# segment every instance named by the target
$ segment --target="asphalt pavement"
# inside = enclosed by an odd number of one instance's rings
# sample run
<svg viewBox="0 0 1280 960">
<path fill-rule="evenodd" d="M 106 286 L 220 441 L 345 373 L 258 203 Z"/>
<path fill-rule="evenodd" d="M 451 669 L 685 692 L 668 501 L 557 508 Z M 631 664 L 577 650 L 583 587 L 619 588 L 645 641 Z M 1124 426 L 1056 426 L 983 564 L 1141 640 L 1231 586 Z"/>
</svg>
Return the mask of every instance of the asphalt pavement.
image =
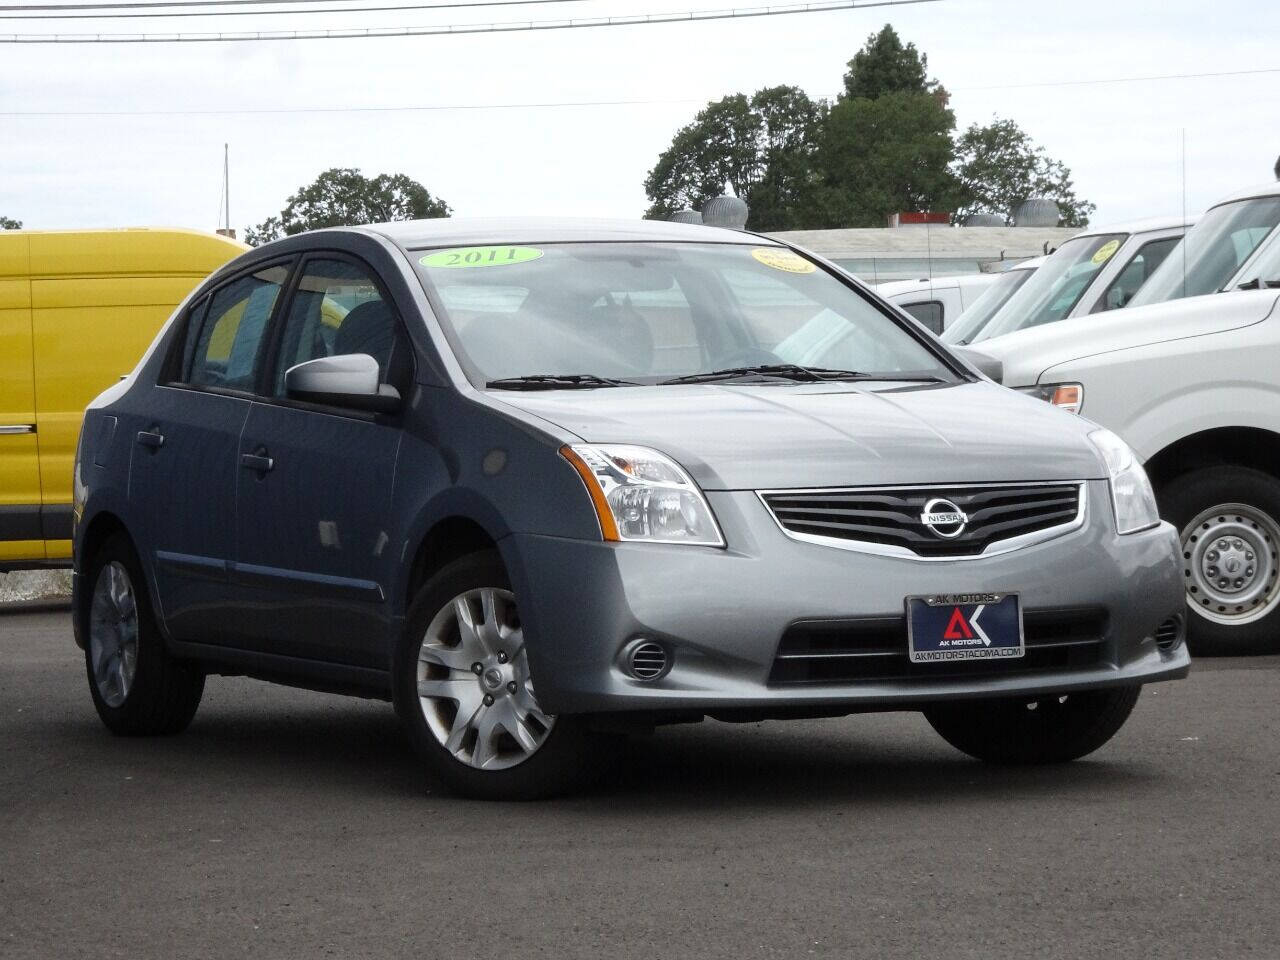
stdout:
<svg viewBox="0 0 1280 960">
<path fill-rule="evenodd" d="M 1085 761 L 1050 769 L 1008 770 L 985 767 L 953 751 L 914 713 L 829 720 L 675 727 L 629 742 L 612 776 L 587 795 L 536 804 L 485 804 L 451 798 L 416 764 L 387 704 L 305 692 L 243 679 L 211 678 L 197 719 L 183 736 L 150 740 L 114 739 L 96 720 L 65 610 L 0 614 L 0 957 L 201 958 L 205 957 L 640 958 L 802 957 L 897 958 L 1280 958 L 1280 657 L 1196 661 L 1190 680 L 1147 687 L 1130 721 L 1111 743 Z"/>
</svg>

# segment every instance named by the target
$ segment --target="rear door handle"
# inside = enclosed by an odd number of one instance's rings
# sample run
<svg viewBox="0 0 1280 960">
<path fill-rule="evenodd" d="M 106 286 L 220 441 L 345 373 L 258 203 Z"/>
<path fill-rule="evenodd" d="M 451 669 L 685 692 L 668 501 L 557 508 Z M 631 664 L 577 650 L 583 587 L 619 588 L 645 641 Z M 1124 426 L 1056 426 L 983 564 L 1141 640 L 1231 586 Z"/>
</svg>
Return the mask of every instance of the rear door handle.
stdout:
<svg viewBox="0 0 1280 960">
<path fill-rule="evenodd" d="M 266 451 L 262 451 L 254 454 L 242 454 L 240 460 L 242 467 L 263 474 L 272 470 L 274 466 L 274 462 L 272 458 L 264 455 Z"/>
<path fill-rule="evenodd" d="M 140 445 L 153 449 L 158 449 L 162 447 L 165 441 L 164 436 L 158 432 L 152 431 L 139 431 L 136 436 L 136 442 Z"/>
</svg>

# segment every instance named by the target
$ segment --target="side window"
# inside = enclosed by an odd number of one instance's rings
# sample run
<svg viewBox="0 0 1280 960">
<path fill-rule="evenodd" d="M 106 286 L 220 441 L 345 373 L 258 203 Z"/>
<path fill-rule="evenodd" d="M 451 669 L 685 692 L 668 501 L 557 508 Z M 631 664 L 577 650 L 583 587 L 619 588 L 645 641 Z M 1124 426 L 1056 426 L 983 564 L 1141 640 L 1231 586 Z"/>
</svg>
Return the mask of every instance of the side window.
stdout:
<svg viewBox="0 0 1280 960">
<path fill-rule="evenodd" d="M 939 300 L 928 301 L 902 305 L 902 309 L 912 316 L 935 334 L 939 334 L 943 331 L 944 317 L 943 305 Z"/>
<path fill-rule="evenodd" d="M 384 299 L 368 270 L 350 261 L 335 259 L 307 260 L 290 305 L 272 377 L 273 395 L 283 397 L 285 372 L 295 365 L 323 357 L 352 354 L 371 355 L 379 364 L 381 381 L 394 383 L 403 389 L 404 369 L 410 363 L 408 342 L 401 332 L 394 307 Z"/>
<path fill-rule="evenodd" d="M 198 337 L 190 348 L 190 358 L 185 377 L 188 384 L 249 391 L 253 389 L 255 368 L 265 329 L 275 303 L 288 276 L 288 265 L 272 265 L 243 276 L 222 287 L 212 295 Z"/>
<path fill-rule="evenodd" d="M 1169 237 L 1151 241 L 1143 245 L 1115 279 L 1090 312 L 1097 313 L 1126 306 L 1146 281 L 1180 241 L 1182 237 Z"/>
</svg>

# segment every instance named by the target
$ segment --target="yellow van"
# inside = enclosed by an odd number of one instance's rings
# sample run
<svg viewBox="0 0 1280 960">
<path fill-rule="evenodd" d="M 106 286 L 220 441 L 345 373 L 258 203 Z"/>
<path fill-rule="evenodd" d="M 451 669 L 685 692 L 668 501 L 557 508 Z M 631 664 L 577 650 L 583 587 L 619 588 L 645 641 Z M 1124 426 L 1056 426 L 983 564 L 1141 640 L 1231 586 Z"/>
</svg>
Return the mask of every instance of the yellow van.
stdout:
<svg viewBox="0 0 1280 960">
<path fill-rule="evenodd" d="M 241 243 L 213 234 L 174 228 L 72 231 L 0 231 L 0 571 L 70 563 L 72 463 L 84 408 L 97 394 L 132 370 L 173 309 L 204 277 L 248 248 Z"/>
</svg>

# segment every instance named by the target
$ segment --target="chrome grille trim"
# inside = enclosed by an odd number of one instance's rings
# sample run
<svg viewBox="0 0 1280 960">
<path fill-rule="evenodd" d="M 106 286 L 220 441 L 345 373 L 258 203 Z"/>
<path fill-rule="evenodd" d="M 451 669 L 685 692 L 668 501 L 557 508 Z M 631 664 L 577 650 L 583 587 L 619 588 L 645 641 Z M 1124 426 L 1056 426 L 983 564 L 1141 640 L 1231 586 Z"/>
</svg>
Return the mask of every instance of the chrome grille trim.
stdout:
<svg viewBox="0 0 1280 960">
<path fill-rule="evenodd" d="M 1088 494 L 1087 481 L 1036 481 L 950 484 L 891 485 L 856 487 L 775 489 L 755 491 L 757 498 L 783 534 L 792 540 L 851 551 L 923 562 L 979 560 L 1008 553 L 1064 536 L 1083 527 L 1086 523 Z M 826 536 L 789 529 L 770 504 L 769 498 L 815 495 L 838 496 L 847 494 L 884 495 L 910 491 L 933 492 L 941 496 L 962 495 L 967 491 L 987 490 L 994 488 L 1071 488 L 1076 492 L 1077 508 L 1074 517 L 1060 524 L 989 543 L 980 553 L 919 554 L 907 547 L 851 538 Z"/>
</svg>

